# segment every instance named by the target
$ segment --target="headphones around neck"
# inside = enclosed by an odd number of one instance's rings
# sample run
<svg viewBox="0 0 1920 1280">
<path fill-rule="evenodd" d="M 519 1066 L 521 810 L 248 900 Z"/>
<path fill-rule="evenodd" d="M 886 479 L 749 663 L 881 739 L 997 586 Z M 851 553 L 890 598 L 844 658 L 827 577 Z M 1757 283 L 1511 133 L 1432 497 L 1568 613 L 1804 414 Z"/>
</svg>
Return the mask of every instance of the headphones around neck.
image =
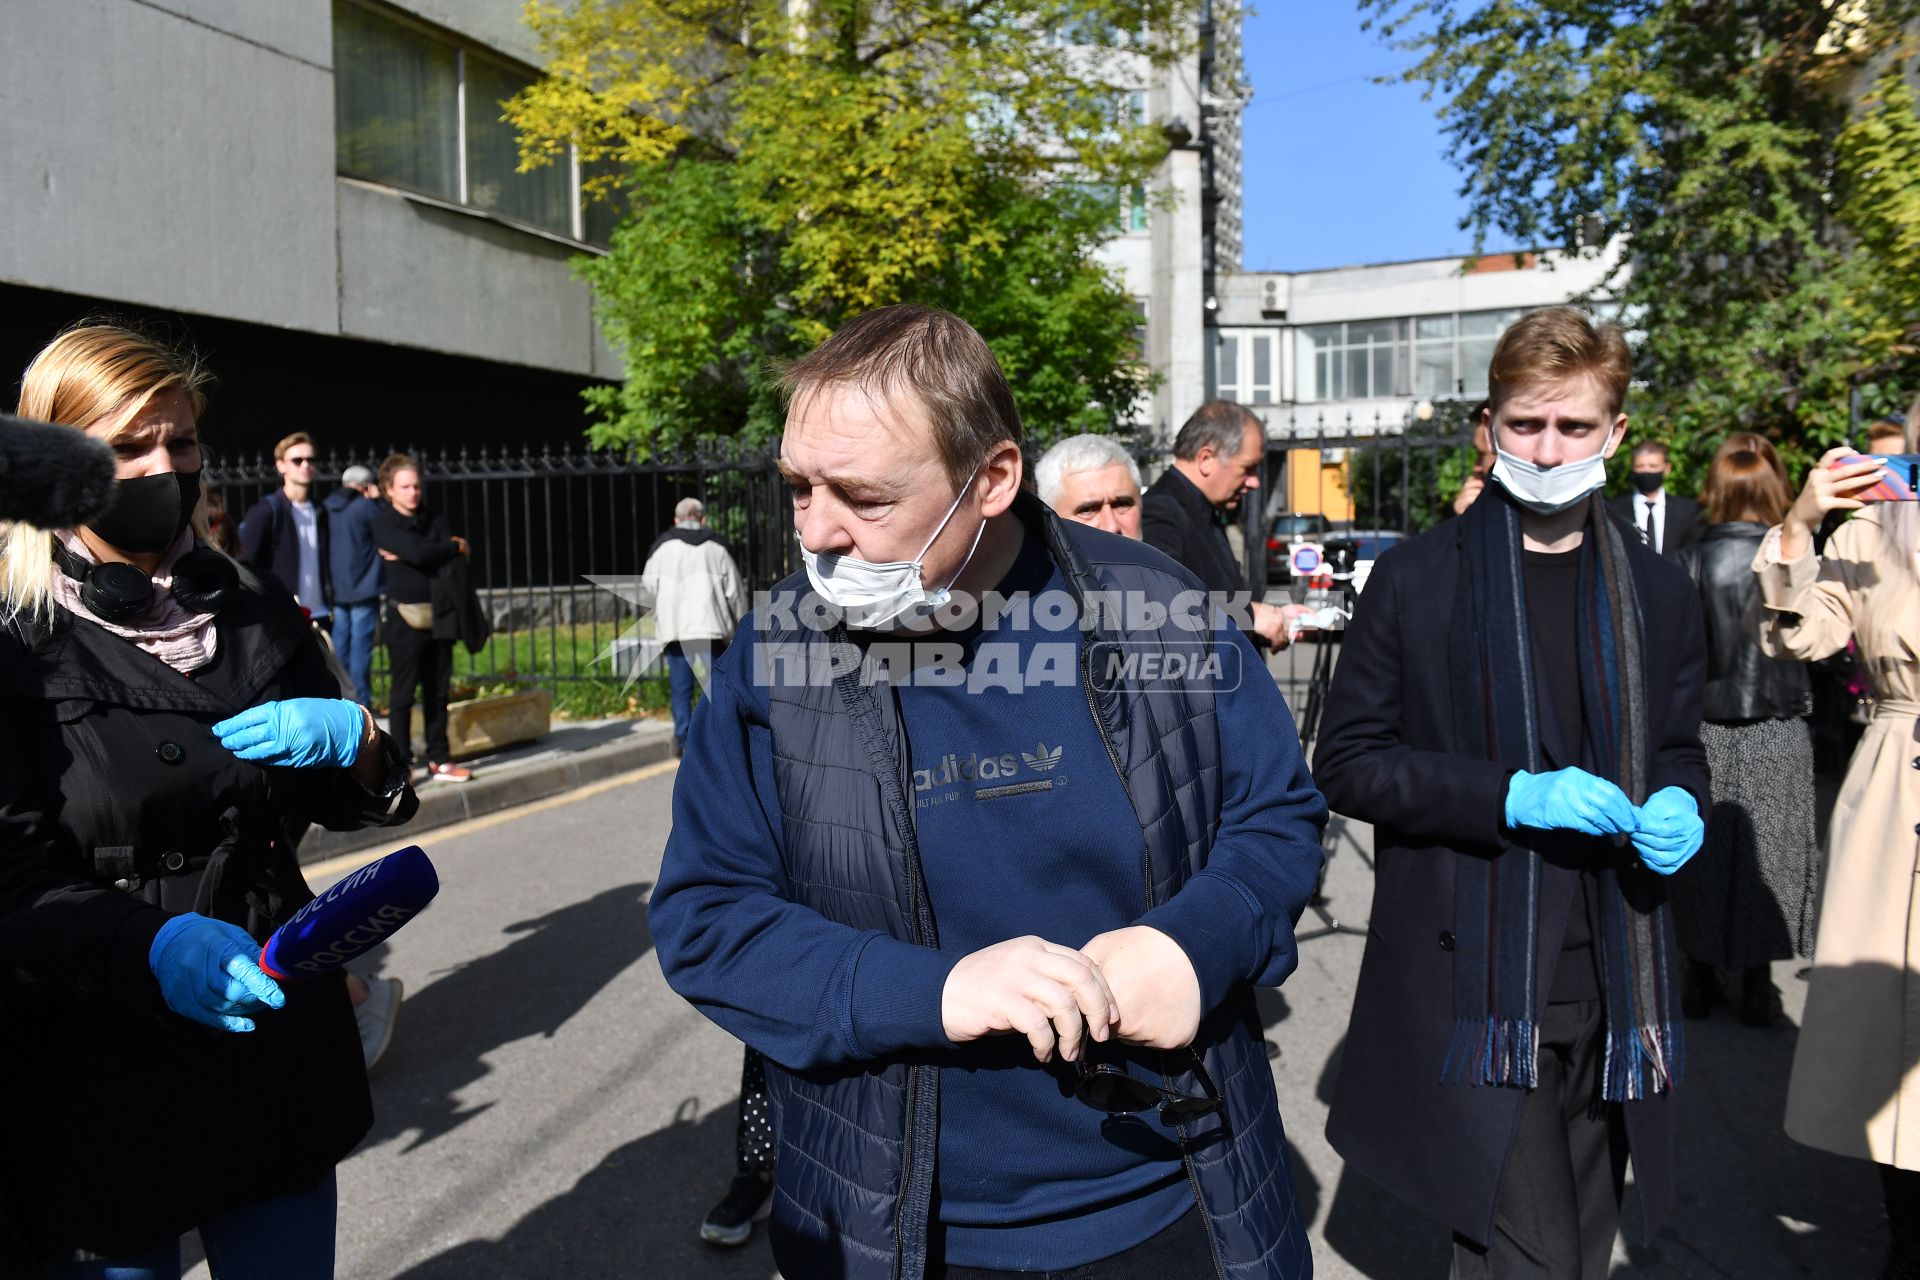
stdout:
<svg viewBox="0 0 1920 1280">
<path fill-rule="evenodd" d="M 80 584 L 80 602 L 100 621 L 125 626 L 145 616 L 153 607 L 155 590 L 151 578 L 135 566 L 120 562 L 90 563 L 56 540 L 53 555 L 63 574 Z M 218 613 L 227 604 L 240 584 L 237 568 L 229 558 L 201 544 L 180 557 L 173 569 L 170 595 L 190 613 Z"/>
</svg>

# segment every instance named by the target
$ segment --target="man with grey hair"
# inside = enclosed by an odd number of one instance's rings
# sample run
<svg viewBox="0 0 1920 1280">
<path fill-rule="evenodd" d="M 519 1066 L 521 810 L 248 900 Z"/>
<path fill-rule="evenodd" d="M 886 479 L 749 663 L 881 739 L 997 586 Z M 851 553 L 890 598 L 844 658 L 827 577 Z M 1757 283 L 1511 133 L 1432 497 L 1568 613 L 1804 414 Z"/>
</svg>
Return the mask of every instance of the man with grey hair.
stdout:
<svg viewBox="0 0 1920 1280">
<path fill-rule="evenodd" d="M 1040 499 L 1062 517 L 1137 540 L 1141 538 L 1142 481 L 1137 463 L 1119 443 L 1107 436 L 1084 434 L 1063 438 L 1046 451 L 1036 463 L 1035 478 Z"/>
<path fill-rule="evenodd" d="M 371 522 L 379 506 L 376 474 L 367 466 L 355 464 L 342 473 L 341 486 L 323 501 L 330 530 L 328 549 L 332 601 L 332 638 L 339 660 L 351 680 L 355 699 L 371 710 L 370 667 L 385 572 L 374 541 Z"/>
<path fill-rule="evenodd" d="M 1246 575 L 1233 553 L 1221 520 L 1236 513 L 1244 494 L 1257 490 L 1266 437 L 1260 420 L 1241 405 L 1218 399 L 1202 405 L 1182 427 L 1174 442 L 1174 462 L 1145 493 L 1143 515 L 1143 539 L 1198 576 L 1210 592 L 1232 593 L 1248 591 Z M 1257 601 L 1251 604 L 1252 625 L 1249 638 L 1258 637 L 1276 651 L 1290 644 L 1292 619 L 1312 612 L 1297 605 L 1273 606 Z"/>
<path fill-rule="evenodd" d="M 711 661 L 724 650 L 748 605 L 744 584 L 723 540 L 705 527 L 706 510 L 699 498 L 685 497 L 674 508 L 674 524 L 654 542 L 643 570 L 643 581 L 653 604 L 656 639 L 663 642 L 663 655 L 668 666 L 675 756 L 682 754 L 692 712 L 697 663 L 702 677 Z"/>
</svg>

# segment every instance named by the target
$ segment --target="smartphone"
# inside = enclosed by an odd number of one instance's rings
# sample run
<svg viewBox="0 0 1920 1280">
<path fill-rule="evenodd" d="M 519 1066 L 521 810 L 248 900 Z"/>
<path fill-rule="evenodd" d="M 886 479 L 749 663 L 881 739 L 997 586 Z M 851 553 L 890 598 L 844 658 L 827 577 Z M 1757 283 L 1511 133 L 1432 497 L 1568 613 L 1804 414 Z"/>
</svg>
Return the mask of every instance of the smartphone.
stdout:
<svg viewBox="0 0 1920 1280">
<path fill-rule="evenodd" d="M 1886 454 L 1882 455 L 1848 455 L 1832 465 L 1839 467 L 1866 462 L 1877 462 L 1887 467 L 1887 475 L 1869 489 L 1853 491 L 1852 496 L 1864 501 L 1915 501 L 1920 495 L 1920 454 Z"/>
</svg>

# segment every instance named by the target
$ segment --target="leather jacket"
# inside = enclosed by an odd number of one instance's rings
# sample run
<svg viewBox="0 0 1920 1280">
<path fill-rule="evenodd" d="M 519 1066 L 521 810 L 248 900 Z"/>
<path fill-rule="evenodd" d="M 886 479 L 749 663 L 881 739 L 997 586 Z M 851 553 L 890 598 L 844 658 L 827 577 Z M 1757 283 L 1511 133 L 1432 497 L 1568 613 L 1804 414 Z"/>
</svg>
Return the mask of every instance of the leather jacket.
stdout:
<svg viewBox="0 0 1920 1280">
<path fill-rule="evenodd" d="M 1707 636 L 1708 667 L 1703 718 L 1717 723 L 1806 716 L 1811 710 L 1810 680 L 1804 663 L 1771 659 L 1763 654 L 1758 643 L 1759 586 L 1751 565 L 1768 527 L 1757 522 L 1731 521 L 1707 525 L 1696 541 L 1674 554 L 1676 562 L 1691 575 L 1700 593 Z"/>
</svg>

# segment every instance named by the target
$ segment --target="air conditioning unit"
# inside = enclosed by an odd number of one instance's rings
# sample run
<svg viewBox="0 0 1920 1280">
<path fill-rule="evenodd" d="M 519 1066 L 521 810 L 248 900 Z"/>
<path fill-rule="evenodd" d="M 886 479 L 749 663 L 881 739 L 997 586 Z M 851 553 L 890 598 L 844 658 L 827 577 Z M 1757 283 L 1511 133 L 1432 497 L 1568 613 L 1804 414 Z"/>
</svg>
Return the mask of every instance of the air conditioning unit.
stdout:
<svg viewBox="0 0 1920 1280">
<path fill-rule="evenodd" d="M 1269 278 L 1261 281 L 1260 308 L 1264 316 L 1285 316 L 1281 298 L 1280 281 L 1274 278 Z"/>
<path fill-rule="evenodd" d="M 1345 461 L 1347 452 L 1346 447 L 1327 447 L 1320 450 L 1322 465 L 1339 465 Z"/>
</svg>

